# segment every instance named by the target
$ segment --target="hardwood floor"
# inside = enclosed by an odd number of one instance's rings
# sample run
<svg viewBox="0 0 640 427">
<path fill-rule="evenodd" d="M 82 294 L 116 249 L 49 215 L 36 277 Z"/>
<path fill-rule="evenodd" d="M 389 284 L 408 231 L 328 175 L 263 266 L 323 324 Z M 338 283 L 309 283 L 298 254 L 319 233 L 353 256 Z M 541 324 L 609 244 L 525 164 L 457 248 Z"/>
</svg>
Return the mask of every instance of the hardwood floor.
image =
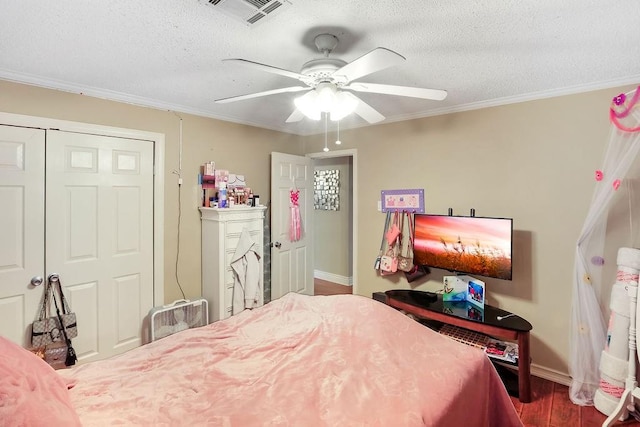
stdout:
<svg viewBox="0 0 640 427">
<path fill-rule="evenodd" d="M 601 413 L 593 406 L 577 406 L 570 401 L 568 387 L 557 383 L 533 376 L 531 381 L 532 389 L 532 402 L 525 404 L 519 402 L 517 398 L 512 397 L 511 399 L 524 425 L 528 427 L 563 427 L 567 426 L 576 427 L 586 427 L 601 426 L 607 417 Z M 631 418 L 623 422 L 617 421 L 613 426 L 640 426 L 640 423 Z"/>
<path fill-rule="evenodd" d="M 314 278 L 314 295 L 324 295 L 347 294 L 352 294 L 352 286 L 348 286 L 335 283 L 320 279 Z"/>
<path fill-rule="evenodd" d="M 572 403 L 569 397 L 568 387 L 539 377 L 532 376 L 531 384 L 532 390 L 532 403 L 522 404 L 517 398 L 510 397 L 525 427 L 590 427 L 601 426 L 607 417 L 601 413 L 593 406 L 579 406 Z M 319 279 L 314 279 L 314 295 L 352 294 L 352 287 L 338 284 Z M 617 421 L 613 426 L 640 427 L 640 423 L 631 418 L 623 422 Z"/>
</svg>

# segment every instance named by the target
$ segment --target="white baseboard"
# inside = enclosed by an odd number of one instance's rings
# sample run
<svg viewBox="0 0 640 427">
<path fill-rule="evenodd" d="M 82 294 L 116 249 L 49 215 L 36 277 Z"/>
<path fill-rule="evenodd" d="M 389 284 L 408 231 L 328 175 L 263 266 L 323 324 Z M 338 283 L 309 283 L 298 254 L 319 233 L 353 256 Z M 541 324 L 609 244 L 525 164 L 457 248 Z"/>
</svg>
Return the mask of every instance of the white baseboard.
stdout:
<svg viewBox="0 0 640 427">
<path fill-rule="evenodd" d="M 571 377 L 567 374 L 548 368 L 539 365 L 531 364 L 531 374 L 538 377 L 561 384 L 566 386 L 570 386 L 571 382 Z"/>
<path fill-rule="evenodd" d="M 571 382 L 571 377 L 567 374 L 548 368 L 539 365 L 531 364 L 530 371 L 531 376 L 534 376 L 560 384 L 567 386 L 570 386 Z M 518 368 L 507 364 L 502 364 L 498 361 L 496 361 L 500 364 L 510 369 L 518 370 Z"/>
<path fill-rule="evenodd" d="M 314 270 L 314 278 L 316 278 L 347 286 L 352 286 L 353 281 L 352 277 L 343 276 L 325 272 Z"/>
</svg>

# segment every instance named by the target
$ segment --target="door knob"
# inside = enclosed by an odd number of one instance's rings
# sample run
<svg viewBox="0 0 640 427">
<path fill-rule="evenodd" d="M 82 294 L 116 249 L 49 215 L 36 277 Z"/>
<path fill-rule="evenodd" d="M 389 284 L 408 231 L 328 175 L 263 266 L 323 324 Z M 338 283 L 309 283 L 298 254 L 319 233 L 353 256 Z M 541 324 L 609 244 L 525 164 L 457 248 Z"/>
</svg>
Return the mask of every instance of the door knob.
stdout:
<svg viewBox="0 0 640 427">
<path fill-rule="evenodd" d="M 271 245 L 274 246 L 279 249 L 281 247 L 281 243 L 280 242 L 276 242 Z"/>
<path fill-rule="evenodd" d="M 51 282 L 58 282 L 59 280 L 59 275 L 57 273 L 53 273 L 48 276 L 48 281 Z"/>
<path fill-rule="evenodd" d="M 30 282 L 32 286 L 37 287 L 35 286 L 40 286 L 43 282 L 43 277 L 39 276 L 33 276 Z"/>
</svg>

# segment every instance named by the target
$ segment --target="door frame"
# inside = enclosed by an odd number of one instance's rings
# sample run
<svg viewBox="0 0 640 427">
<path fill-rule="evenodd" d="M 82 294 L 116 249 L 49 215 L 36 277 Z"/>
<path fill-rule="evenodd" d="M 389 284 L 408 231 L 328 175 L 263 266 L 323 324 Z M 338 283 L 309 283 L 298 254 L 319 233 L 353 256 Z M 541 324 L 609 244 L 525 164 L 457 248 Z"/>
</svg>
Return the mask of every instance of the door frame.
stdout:
<svg viewBox="0 0 640 427">
<path fill-rule="evenodd" d="M 153 272 L 154 306 L 164 305 L 164 175 L 165 153 L 165 135 L 161 133 L 78 122 L 46 118 L 42 117 L 0 112 L 0 124 L 43 129 L 52 129 L 63 131 L 151 141 L 154 145 L 154 182 L 153 207 L 154 212 L 153 225 Z"/>
<path fill-rule="evenodd" d="M 358 184 L 357 149 L 345 149 L 336 151 L 309 153 L 305 155 L 313 159 L 319 159 L 343 157 L 352 157 L 352 184 L 353 188 L 352 193 L 352 213 L 351 217 L 352 235 L 351 268 L 352 272 L 352 294 L 358 294 L 358 273 L 357 269 L 358 263 L 358 251 L 356 250 L 358 243 L 358 222 L 356 219 L 358 216 Z"/>
</svg>

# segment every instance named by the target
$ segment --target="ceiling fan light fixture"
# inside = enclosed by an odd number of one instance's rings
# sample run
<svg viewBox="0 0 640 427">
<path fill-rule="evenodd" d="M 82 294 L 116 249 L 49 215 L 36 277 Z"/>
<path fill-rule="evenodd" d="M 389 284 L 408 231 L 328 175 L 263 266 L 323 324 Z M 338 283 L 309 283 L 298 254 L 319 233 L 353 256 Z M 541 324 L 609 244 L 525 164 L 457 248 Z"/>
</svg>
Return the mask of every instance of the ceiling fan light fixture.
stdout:
<svg viewBox="0 0 640 427">
<path fill-rule="evenodd" d="M 298 122 L 306 117 L 316 121 L 321 119 L 323 113 L 333 121 L 338 121 L 353 113 L 370 124 L 381 122 L 386 118 L 365 101 L 357 96 L 358 92 L 409 97 L 431 100 L 443 100 L 448 94 L 444 90 L 361 82 L 360 78 L 402 63 L 407 59 L 388 48 L 378 47 L 350 62 L 328 56 L 338 44 L 338 38 L 331 34 L 319 34 L 314 40 L 317 48 L 324 57 L 310 60 L 304 63 L 300 72 L 296 72 L 260 63 L 238 58 L 225 59 L 228 61 L 286 77 L 302 82 L 305 86 L 292 86 L 214 100 L 218 103 L 225 103 L 285 93 L 307 91 L 304 95 L 294 100 L 296 108 L 286 120 L 286 123 Z M 233 0 L 234 1 L 261 2 L 265 0 Z M 208 0 L 217 2 L 232 1 L 232 0 Z"/>
<path fill-rule="evenodd" d="M 316 89 L 317 96 L 316 99 L 316 105 L 319 110 L 323 112 L 330 112 L 334 107 L 337 101 L 337 96 L 336 89 L 335 85 L 328 83 L 319 83 Z"/>
<path fill-rule="evenodd" d="M 294 103 L 297 109 L 310 119 L 317 121 L 321 119 L 321 110 L 317 108 L 316 97 L 317 99 L 317 94 L 314 90 L 304 95 L 294 99 Z"/>
<path fill-rule="evenodd" d="M 330 119 L 333 121 L 337 121 L 341 120 L 345 117 L 354 112 L 356 108 L 358 103 L 358 99 L 344 92 L 341 91 L 336 93 L 335 101 L 333 106 L 330 112 Z"/>
<path fill-rule="evenodd" d="M 307 117 L 313 120 L 320 120 L 322 113 L 328 113 L 332 121 L 338 121 L 355 111 L 358 102 L 357 98 L 338 90 L 334 83 L 320 83 L 315 89 L 301 96 L 294 99 L 294 103 L 297 109 Z"/>
</svg>

